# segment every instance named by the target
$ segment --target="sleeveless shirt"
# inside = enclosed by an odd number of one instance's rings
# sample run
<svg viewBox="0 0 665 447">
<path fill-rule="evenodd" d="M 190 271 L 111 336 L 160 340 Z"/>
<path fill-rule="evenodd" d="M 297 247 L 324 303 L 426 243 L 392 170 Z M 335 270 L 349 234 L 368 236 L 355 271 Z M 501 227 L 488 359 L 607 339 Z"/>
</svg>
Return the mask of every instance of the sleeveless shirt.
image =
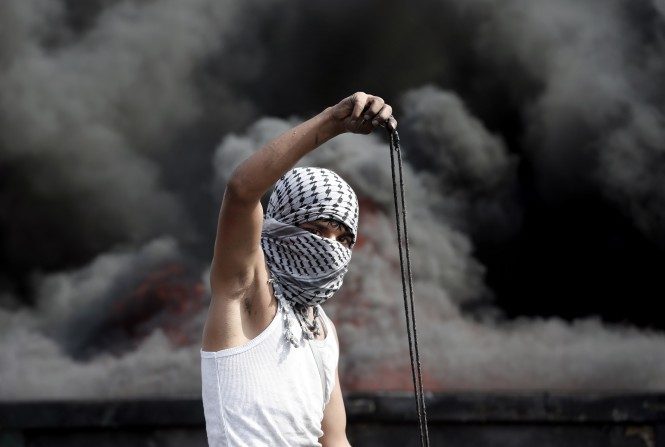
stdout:
<svg viewBox="0 0 665 447">
<path fill-rule="evenodd" d="M 209 447 L 310 446 L 320 446 L 318 440 L 323 434 L 321 426 L 325 406 L 329 400 L 334 384 L 339 354 L 339 349 L 333 330 L 333 324 L 319 306 L 319 312 L 325 324 L 326 338 L 322 340 L 306 340 L 298 323 L 291 325 L 293 334 L 301 344 L 296 348 L 284 338 L 283 312 L 287 312 L 288 318 L 297 319 L 292 310 L 279 306 L 273 321 L 257 336 L 243 345 L 217 351 L 201 351 L 202 397 Z M 324 392 L 321 375 L 312 351 L 307 343 L 320 352 L 325 385 Z"/>
</svg>

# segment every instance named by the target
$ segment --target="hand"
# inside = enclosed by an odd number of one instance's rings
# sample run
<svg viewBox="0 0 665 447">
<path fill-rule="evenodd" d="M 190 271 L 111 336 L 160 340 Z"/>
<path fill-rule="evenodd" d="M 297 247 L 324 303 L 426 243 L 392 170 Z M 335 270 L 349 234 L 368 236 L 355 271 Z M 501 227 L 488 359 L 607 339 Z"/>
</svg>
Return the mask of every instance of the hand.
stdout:
<svg viewBox="0 0 665 447">
<path fill-rule="evenodd" d="M 397 126 L 397 122 L 392 115 L 392 107 L 384 102 L 382 98 L 362 92 L 357 92 L 341 101 L 331 109 L 331 115 L 336 124 L 347 132 L 366 134 L 370 133 L 379 126 L 386 126 L 393 131 Z"/>
</svg>

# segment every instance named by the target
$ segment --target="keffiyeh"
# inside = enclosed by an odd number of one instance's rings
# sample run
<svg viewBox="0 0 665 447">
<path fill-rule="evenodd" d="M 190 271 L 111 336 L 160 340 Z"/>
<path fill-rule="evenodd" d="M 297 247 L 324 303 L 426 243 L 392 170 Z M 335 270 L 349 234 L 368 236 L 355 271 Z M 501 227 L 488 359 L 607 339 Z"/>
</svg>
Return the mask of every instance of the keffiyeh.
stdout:
<svg viewBox="0 0 665 447">
<path fill-rule="evenodd" d="M 318 236 L 296 226 L 303 223 L 321 219 L 332 219 L 346 225 L 355 241 L 357 233 L 359 209 L 357 198 L 352 188 L 334 172 L 324 168 L 307 167 L 292 169 L 282 176 L 275 186 L 266 209 L 262 232 L 261 242 L 275 291 L 283 305 L 289 305 L 302 312 L 308 307 L 318 305 L 332 296 L 341 286 L 351 258 L 351 250 L 339 242 Z"/>
</svg>

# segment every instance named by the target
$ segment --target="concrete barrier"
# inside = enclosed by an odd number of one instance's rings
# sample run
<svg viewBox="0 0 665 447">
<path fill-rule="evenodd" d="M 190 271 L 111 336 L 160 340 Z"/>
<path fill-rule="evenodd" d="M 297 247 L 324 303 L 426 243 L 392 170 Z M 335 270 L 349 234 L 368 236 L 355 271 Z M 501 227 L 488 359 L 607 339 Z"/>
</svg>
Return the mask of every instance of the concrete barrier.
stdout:
<svg viewBox="0 0 665 447">
<path fill-rule="evenodd" d="M 433 394 L 427 396 L 430 439 L 433 446 L 460 447 L 500 446 L 505 447 L 665 447 L 665 394 L 561 394 L 539 393 L 507 394 L 464 393 L 460 394 Z M 122 446 L 127 447 L 169 446 L 190 447 L 207 446 L 201 401 L 197 399 L 144 399 L 140 400 L 82 401 L 0 402 L 0 447 Z M 393 446 L 420 446 L 414 397 L 408 394 L 372 394 L 350 394 L 346 399 L 349 438 L 354 447 Z"/>
</svg>

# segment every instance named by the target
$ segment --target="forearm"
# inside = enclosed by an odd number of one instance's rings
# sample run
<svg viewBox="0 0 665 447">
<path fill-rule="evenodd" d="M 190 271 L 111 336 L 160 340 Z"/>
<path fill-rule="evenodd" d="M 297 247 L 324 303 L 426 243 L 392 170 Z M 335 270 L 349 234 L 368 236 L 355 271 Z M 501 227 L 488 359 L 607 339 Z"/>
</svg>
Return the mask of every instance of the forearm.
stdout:
<svg viewBox="0 0 665 447">
<path fill-rule="evenodd" d="M 258 201 L 262 196 L 281 176 L 295 165 L 302 157 L 330 139 L 344 132 L 344 128 L 332 118 L 330 107 L 317 115 L 282 134 L 269 142 L 239 165 L 234 171 L 226 188 L 237 197 L 245 201 Z"/>
<path fill-rule="evenodd" d="M 321 439 L 320 441 L 323 447 L 351 447 L 351 445 L 346 437 L 347 436 L 341 436 L 333 440 L 329 440 Z"/>
</svg>

